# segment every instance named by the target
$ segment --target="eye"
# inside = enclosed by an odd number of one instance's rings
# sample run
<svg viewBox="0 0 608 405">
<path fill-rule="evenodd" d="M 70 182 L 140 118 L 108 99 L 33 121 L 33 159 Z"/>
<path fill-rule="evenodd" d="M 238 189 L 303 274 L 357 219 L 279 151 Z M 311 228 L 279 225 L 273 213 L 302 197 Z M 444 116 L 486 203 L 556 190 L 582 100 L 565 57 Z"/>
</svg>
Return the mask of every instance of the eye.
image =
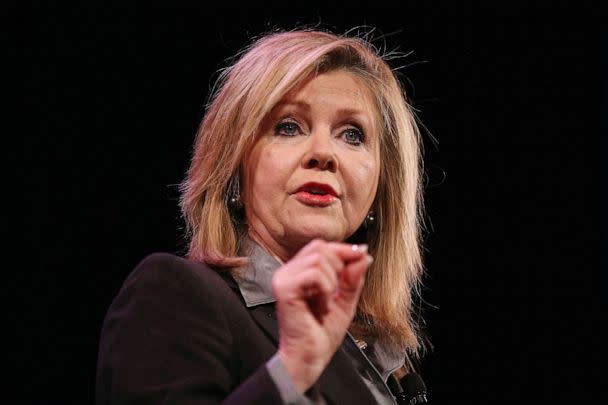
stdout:
<svg viewBox="0 0 608 405">
<path fill-rule="evenodd" d="M 352 127 L 347 129 L 342 133 L 346 142 L 352 145 L 358 146 L 364 143 L 365 137 L 364 133 L 359 129 L 354 127 Z"/>
<path fill-rule="evenodd" d="M 283 121 L 276 125 L 275 130 L 275 135 L 279 135 L 291 137 L 297 135 L 301 132 L 299 125 L 295 122 L 291 121 Z"/>
</svg>

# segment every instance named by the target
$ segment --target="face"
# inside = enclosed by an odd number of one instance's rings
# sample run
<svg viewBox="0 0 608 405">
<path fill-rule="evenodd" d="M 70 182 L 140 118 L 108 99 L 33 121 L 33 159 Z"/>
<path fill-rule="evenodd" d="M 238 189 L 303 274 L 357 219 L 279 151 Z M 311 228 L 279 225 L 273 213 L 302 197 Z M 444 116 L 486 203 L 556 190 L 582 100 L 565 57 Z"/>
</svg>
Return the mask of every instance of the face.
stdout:
<svg viewBox="0 0 608 405">
<path fill-rule="evenodd" d="M 287 260 L 303 246 L 314 238 L 336 241 L 343 241 L 356 231 L 369 211 L 377 190 L 379 174 L 379 134 L 378 115 L 371 92 L 359 78 L 351 73 L 341 70 L 318 75 L 286 95 L 265 120 L 256 143 L 243 163 L 243 196 L 250 235 L 279 258 Z"/>
</svg>

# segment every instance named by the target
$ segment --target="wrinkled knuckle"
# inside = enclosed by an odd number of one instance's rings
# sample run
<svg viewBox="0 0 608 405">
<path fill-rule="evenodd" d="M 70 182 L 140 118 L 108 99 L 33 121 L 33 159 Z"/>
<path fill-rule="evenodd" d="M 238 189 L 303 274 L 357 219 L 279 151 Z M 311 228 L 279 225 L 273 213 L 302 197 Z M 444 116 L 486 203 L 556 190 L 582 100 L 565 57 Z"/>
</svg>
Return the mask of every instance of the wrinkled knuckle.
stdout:
<svg viewBox="0 0 608 405">
<path fill-rule="evenodd" d="M 285 285 L 285 280 L 282 274 L 277 273 L 276 272 L 271 281 L 271 286 L 273 290 L 281 290 Z"/>
<path fill-rule="evenodd" d="M 322 261 L 322 256 L 319 252 L 318 252 L 311 253 L 310 258 L 312 264 L 318 266 Z"/>
</svg>

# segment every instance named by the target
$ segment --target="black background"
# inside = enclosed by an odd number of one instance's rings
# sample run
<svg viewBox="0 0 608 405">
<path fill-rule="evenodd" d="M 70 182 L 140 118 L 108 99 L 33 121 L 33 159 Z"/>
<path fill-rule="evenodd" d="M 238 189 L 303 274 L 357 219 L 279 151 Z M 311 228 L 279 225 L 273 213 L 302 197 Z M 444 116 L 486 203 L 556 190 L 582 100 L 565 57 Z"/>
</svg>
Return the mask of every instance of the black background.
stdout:
<svg viewBox="0 0 608 405">
<path fill-rule="evenodd" d="M 10 328 L 17 343 L 8 349 L 19 361 L 11 374 L 20 384 L 7 387 L 26 403 L 92 403 L 98 340 L 104 314 L 127 274 L 147 254 L 155 251 L 182 252 L 183 246 L 177 187 L 187 168 L 191 146 L 215 72 L 253 36 L 269 30 L 316 23 L 339 32 L 361 25 L 376 27 L 377 43 L 412 54 L 394 63 L 399 66 L 424 129 L 428 230 L 425 234 L 425 289 L 427 333 L 434 347 L 425 358 L 422 371 L 435 403 L 582 403 L 590 400 L 601 379 L 603 346 L 599 335 L 605 320 L 606 277 L 600 277 L 600 248 L 606 227 L 600 227 L 601 186 L 606 170 L 606 140 L 600 142 L 601 106 L 606 107 L 606 30 L 602 37 L 599 10 L 577 2 L 561 2 L 525 6 L 463 3 L 451 6 L 419 2 L 391 5 L 338 2 L 323 7 L 306 4 L 243 5 L 229 4 L 103 5 L 99 3 L 70 7 L 29 6 L 11 9 L 5 16 L 16 29 L 10 36 L 9 59 L 16 62 L 17 96 L 18 113 L 15 133 L 20 145 L 4 152 L 18 159 L 5 174 L 18 185 L 7 196 L 19 206 L 8 214 L 19 226 L 12 235 L 20 265 L 6 268 L 18 280 L 6 288 L 20 297 L 8 307 Z"/>
</svg>

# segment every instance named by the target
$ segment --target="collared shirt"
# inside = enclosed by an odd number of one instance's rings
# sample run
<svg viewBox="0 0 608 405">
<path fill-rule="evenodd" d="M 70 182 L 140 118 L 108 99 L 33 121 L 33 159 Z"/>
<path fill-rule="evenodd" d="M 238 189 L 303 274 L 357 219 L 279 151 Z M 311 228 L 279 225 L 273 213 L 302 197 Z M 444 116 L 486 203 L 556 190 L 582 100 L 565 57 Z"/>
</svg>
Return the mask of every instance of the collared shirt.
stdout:
<svg viewBox="0 0 608 405">
<path fill-rule="evenodd" d="M 378 404 L 396 404 L 395 400 L 386 383 L 391 373 L 404 365 L 405 353 L 395 353 L 386 349 L 378 342 L 369 343 L 365 351 L 359 348 L 351 334 L 347 331 L 347 338 L 343 346 L 350 358 L 355 368 L 376 399 Z M 249 263 L 246 267 L 235 273 L 235 280 L 248 308 L 276 301 L 272 292 L 271 282 L 273 274 L 281 265 L 278 261 L 252 240 L 244 237 L 241 254 L 249 257 Z M 314 392 L 309 397 L 299 394 L 285 367 L 279 357 L 275 355 L 266 364 L 269 374 L 277 386 L 283 400 L 287 404 L 309 404 L 322 405 L 326 403 L 321 396 Z"/>
</svg>

